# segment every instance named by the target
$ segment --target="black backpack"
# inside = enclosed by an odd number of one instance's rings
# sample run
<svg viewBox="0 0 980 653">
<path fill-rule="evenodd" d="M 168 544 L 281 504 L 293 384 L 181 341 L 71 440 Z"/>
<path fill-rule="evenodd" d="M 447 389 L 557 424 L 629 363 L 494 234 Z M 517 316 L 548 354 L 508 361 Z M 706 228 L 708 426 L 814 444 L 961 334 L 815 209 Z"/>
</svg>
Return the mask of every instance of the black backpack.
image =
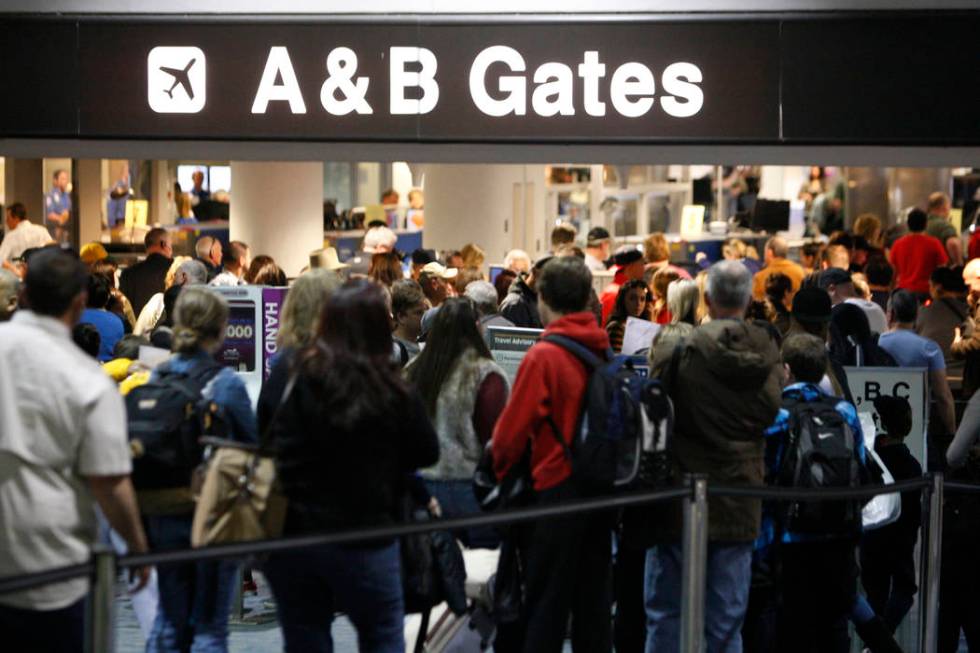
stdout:
<svg viewBox="0 0 980 653">
<path fill-rule="evenodd" d="M 790 429 L 783 456 L 775 481 L 777 485 L 802 489 L 843 488 L 858 488 L 864 483 L 865 472 L 857 453 L 856 434 L 836 409 L 839 398 L 822 397 L 812 402 L 788 400 L 783 405 L 790 415 Z M 860 534 L 862 522 L 862 500 L 835 500 L 831 501 L 790 501 L 784 514 L 783 529 L 792 533 L 846 536 Z"/>
<path fill-rule="evenodd" d="M 559 335 L 549 335 L 543 339 L 557 345 L 573 354 L 585 364 L 589 376 L 576 429 L 569 445 L 549 415 L 549 421 L 554 435 L 561 445 L 573 468 L 573 478 L 588 490 L 603 491 L 665 484 L 670 468 L 667 457 L 673 422 L 672 404 L 660 381 L 643 376 L 634 367 L 629 356 L 618 356 L 604 360 L 576 341 Z"/>
<path fill-rule="evenodd" d="M 203 459 L 203 447 L 199 441 L 205 435 L 224 437 L 219 407 L 203 399 L 202 392 L 207 383 L 221 371 L 222 366 L 216 362 L 209 360 L 184 373 L 174 372 L 166 365 L 162 366 L 151 381 L 132 390 L 126 397 L 126 406 L 130 447 L 133 454 L 132 482 L 137 490 L 151 490 L 189 487 L 193 473 Z"/>
</svg>

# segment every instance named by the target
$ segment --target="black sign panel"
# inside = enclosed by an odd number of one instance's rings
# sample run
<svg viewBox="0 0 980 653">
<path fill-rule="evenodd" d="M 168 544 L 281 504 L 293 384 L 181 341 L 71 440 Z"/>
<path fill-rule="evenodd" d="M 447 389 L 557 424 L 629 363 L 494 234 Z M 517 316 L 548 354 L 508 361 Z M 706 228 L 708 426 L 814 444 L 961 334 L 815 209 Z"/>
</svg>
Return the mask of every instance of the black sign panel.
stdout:
<svg viewBox="0 0 980 653">
<path fill-rule="evenodd" d="M 81 85 L 79 127 L 83 135 L 96 137 L 251 138 L 461 141 L 514 140 L 532 141 L 769 140 L 778 137 L 777 24 L 525 24 L 468 26 L 362 25 L 82 24 L 79 32 Z M 170 97 L 189 99 L 178 77 L 193 58 L 192 74 L 204 67 L 203 91 L 197 89 L 198 104 L 183 107 L 192 113 L 156 113 L 150 99 L 166 104 Z M 400 99 L 435 102 L 410 115 L 390 97 L 396 83 Z M 749 76 L 732 75 L 731 50 L 736 49 Z M 407 71 L 431 79 L 429 88 L 402 75 Z M 263 86 L 269 94 L 280 98 L 255 107 Z M 321 96 L 329 92 L 337 103 L 329 111 Z M 268 65 L 272 76 L 262 82 Z"/>
<path fill-rule="evenodd" d="M 847 21 L 835 20 L 785 21 L 782 31 L 783 54 L 782 95 L 784 140 L 788 142 L 917 143 L 961 145 L 980 141 L 980 16 L 974 15 L 859 18 Z"/>
<path fill-rule="evenodd" d="M 454 19 L 412 18 L 278 20 L 209 18 L 116 20 L 97 17 L 0 20 L 0 81 L 9 92 L 0 109 L 0 137 L 439 142 L 474 143 L 711 143 L 980 144 L 980 65 L 980 13 L 885 14 L 640 17 L 635 20 L 535 17 Z"/>
</svg>

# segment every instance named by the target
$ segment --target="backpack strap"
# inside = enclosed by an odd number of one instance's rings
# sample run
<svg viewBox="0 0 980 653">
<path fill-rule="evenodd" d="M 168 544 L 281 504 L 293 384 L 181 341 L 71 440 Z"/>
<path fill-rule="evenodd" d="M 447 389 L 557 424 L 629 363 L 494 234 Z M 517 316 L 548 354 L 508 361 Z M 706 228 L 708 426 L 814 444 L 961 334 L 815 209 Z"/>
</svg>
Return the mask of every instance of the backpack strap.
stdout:
<svg viewBox="0 0 980 653">
<path fill-rule="evenodd" d="M 556 345 L 569 352 L 585 364 L 587 371 L 591 373 L 601 367 L 605 361 L 597 356 L 589 349 L 573 339 L 568 337 L 556 334 L 550 334 L 541 339 Z M 557 424 L 550 413 L 546 418 L 551 428 L 551 432 L 560 445 L 567 460 L 572 462 L 572 453 L 570 445 L 565 440 Z M 611 357 L 607 353 L 606 360 Z"/>
</svg>

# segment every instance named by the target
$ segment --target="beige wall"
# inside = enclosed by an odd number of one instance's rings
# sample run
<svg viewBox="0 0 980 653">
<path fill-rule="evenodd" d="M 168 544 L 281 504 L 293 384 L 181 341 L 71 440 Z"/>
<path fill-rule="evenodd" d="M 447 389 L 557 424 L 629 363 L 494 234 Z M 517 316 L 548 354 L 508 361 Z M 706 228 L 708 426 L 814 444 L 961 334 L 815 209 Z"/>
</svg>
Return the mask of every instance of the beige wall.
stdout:
<svg viewBox="0 0 980 653">
<path fill-rule="evenodd" d="M 261 254 L 272 256 L 289 277 L 294 277 L 309 263 L 309 252 L 323 247 L 323 164 L 319 162 L 312 163 L 280 162 L 247 162 L 231 161 L 232 185 L 234 192 L 230 208 L 230 238 L 249 244 L 253 258 Z"/>
</svg>

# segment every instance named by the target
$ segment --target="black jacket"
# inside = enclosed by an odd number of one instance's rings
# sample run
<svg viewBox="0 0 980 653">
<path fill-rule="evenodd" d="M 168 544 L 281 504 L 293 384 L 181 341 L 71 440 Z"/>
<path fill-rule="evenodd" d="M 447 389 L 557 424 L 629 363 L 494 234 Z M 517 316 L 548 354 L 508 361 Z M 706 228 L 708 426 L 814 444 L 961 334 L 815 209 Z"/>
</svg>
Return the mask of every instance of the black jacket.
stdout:
<svg viewBox="0 0 980 653">
<path fill-rule="evenodd" d="M 397 406 L 366 410 L 352 417 L 350 424 L 341 424 L 336 417 L 342 410 L 325 402 L 316 379 L 300 373 L 289 397 L 284 401 L 268 431 L 268 443 L 276 459 L 278 478 L 289 501 L 289 512 L 286 525 L 287 534 L 380 525 L 396 521 L 402 518 L 402 499 L 407 491 L 407 474 L 434 464 L 439 458 L 438 440 L 420 398 L 415 392 L 398 401 Z M 262 420 L 267 424 L 277 402 L 267 396 Z M 276 366 L 279 374 L 288 374 L 288 361 Z M 350 378 L 352 391 L 358 391 L 358 379 Z M 278 383 L 265 386 L 280 387 Z"/>
<path fill-rule="evenodd" d="M 537 294 L 527 284 L 524 277 L 518 277 L 509 288 L 508 294 L 500 305 L 500 314 L 505 318 L 513 322 L 516 327 L 539 329 L 543 328 L 540 320 L 537 303 Z"/>
<path fill-rule="evenodd" d="M 138 317 L 141 310 L 153 295 L 164 291 L 166 274 L 173 260 L 159 253 L 152 253 L 144 260 L 124 270 L 121 275 L 120 282 L 120 290 L 130 301 L 135 315 Z"/>
</svg>

